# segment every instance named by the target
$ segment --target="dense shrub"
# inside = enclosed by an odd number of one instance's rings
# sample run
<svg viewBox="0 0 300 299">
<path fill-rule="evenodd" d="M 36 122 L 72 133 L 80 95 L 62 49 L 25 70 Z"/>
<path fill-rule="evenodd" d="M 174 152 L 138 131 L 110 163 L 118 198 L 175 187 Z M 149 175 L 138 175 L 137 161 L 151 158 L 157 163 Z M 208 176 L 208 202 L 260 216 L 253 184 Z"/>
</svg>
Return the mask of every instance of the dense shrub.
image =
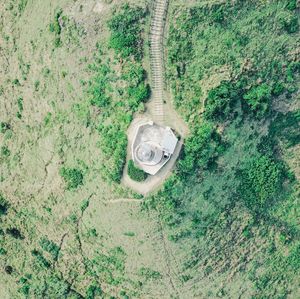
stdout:
<svg viewBox="0 0 300 299">
<path fill-rule="evenodd" d="M 42 253 L 37 250 L 34 250 L 30 253 L 32 253 L 32 257 L 33 256 L 36 258 L 39 265 L 45 268 L 50 268 L 51 264 L 42 254 Z"/>
<path fill-rule="evenodd" d="M 102 166 L 102 172 L 104 177 L 115 182 L 120 182 L 122 176 L 123 168 L 125 164 L 126 159 L 127 139 L 126 133 L 122 129 L 119 125 L 109 125 L 107 126 L 101 126 L 99 129 L 101 135 L 100 144 L 102 150 L 106 158 L 105 162 Z"/>
<path fill-rule="evenodd" d="M 272 90 L 272 87 L 265 83 L 260 84 L 262 85 L 255 86 L 250 89 L 243 97 L 246 102 L 249 106 L 251 110 L 255 112 L 258 116 L 263 116 L 268 110 L 270 106 Z"/>
<path fill-rule="evenodd" d="M 8 147 L 7 146 L 3 146 L 2 145 L 1 150 L 0 154 L 1 152 L 1 157 L 5 157 L 3 158 L 10 156 L 10 151 Z"/>
<path fill-rule="evenodd" d="M 223 81 L 219 86 L 209 91 L 205 104 L 204 116 L 209 119 L 221 119 L 223 120 L 227 118 L 231 115 L 233 109 L 236 102 L 239 98 L 240 95 L 239 92 L 232 83 Z"/>
<path fill-rule="evenodd" d="M 93 299 L 97 298 L 101 296 L 103 292 L 100 286 L 96 283 L 95 283 L 93 284 L 92 284 L 87 288 L 86 293 L 86 299 Z"/>
<path fill-rule="evenodd" d="M 138 85 L 139 86 L 133 87 L 129 87 L 127 91 L 128 93 L 128 98 L 129 98 L 128 102 L 131 109 L 137 110 L 137 109 L 140 104 L 141 103 L 145 102 L 150 96 L 150 87 L 143 82 Z"/>
<path fill-rule="evenodd" d="M 60 171 L 60 175 L 62 176 L 65 181 L 67 185 L 67 189 L 75 189 L 82 185 L 83 185 L 83 174 L 81 170 L 74 168 L 70 168 L 62 167 Z"/>
<path fill-rule="evenodd" d="M 216 131 L 214 125 L 208 122 L 204 122 L 199 126 L 195 126 L 190 137 L 186 140 L 182 159 L 179 163 L 179 170 L 186 174 L 193 174 L 196 169 L 208 167 L 223 150 L 224 149 L 221 140 L 220 135 Z"/>
<path fill-rule="evenodd" d="M 297 7 L 297 0 L 287 0 L 286 8 L 290 10 L 295 10 Z"/>
<path fill-rule="evenodd" d="M 101 173 L 107 180 L 119 183 L 123 173 L 123 168 L 126 162 L 127 140 L 126 131 L 133 118 L 134 112 L 139 111 L 143 109 L 143 103 L 150 97 L 150 88 L 146 81 L 146 74 L 141 61 L 143 51 L 142 28 L 143 20 L 145 16 L 145 11 L 141 8 L 125 5 L 116 10 L 108 24 L 110 31 L 110 36 L 109 45 L 114 51 L 116 57 L 113 63 L 102 61 L 104 52 L 103 48 L 97 45 L 98 51 L 95 56 L 95 63 L 89 66 L 89 70 L 95 74 L 89 82 L 87 91 L 91 104 L 99 108 L 97 112 L 99 113 L 99 128 L 100 139 L 99 146 L 102 152 L 102 158 Z M 118 72 L 114 68 L 114 64 L 117 64 Z M 123 57 L 120 61 L 119 56 Z"/>
<path fill-rule="evenodd" d="M 57 260 L 60 248 L 59 247 L 59 246 L 52 241 L 47 239 L 46 237 L 45 237 L 41 239 L 39 243 L 42 249 L 51 254 L 53 260 Z"/>
<path fill-rule="evenodd" d="M 144 181 L 147 177 L 148 175 L 142 170 L 136 167 L 133 161 L 134 160 L 129 160 L 128 165 L 128 174 L 130 178 L 134 180 L 139 182 Z"/>
<path fill-rule="evenodd" d="M 10 129 L 10 124 L 6 122 L 0 122 L 0 133 L 4 133 L 8 130 Z"/>
<path fill-rule="evenodd" d="M 96 70 L 96 74 L 93 78 L 89 83 L 88 93 L 90 97 L 90 100 L 91 104 L 100 108 L 104 108 L 109 106 L 111 102 L 111 97 L 109 93 L 110 86 L 109 84 L 112 79 L 112 71 L 110 67 L 106 64 L 103 63 L 99 66 L 90 66 L 91 71 L 92 70 Z"/>
<path fill-rule="evenodd" d="M 1 216 L 6 214 L 9 207 L 9 203 L 7 201 L 2 195 L 1 193 L 0 196 L 0 216 Z"/>
<path fill-rule="evenodd" d="M 122 6 L 121 11 L 113 15 L 112 19 L 108 22 L 108 26 L 111 32 L 109 43 L 110 47 L 114 49 L 116 53 L 121 55 L 122 58 L 126 58 L 130 56 L 134 56 L 138 60 L 142 58 L 143 50 L 143 41 L 141 37 L 141 28 L 140 23 L 143 19 L 145 15 L 145 11 L 141 8 L 136 7 L 132 7 L 127 4 Z"/>
<path fill-rule="evenodd" d="M 6 233 L 16 239 L 20 239 L 20 240 L 24 239 L 24 237 L 21 233 L 19 229 L 15 228 L 8 228 L 7 230 L 6 228 Z"/>
<path fill-rule="evenodd" d="M 251 209 L 255 210 L 259 210 L 266 207 L 266 205 L 275 200 L 277 195 L 281 188 L 283 181 L 283 170 L 282 166 L 277 163 L 270 158 L 264 155 L 255 157 L 249 162 L 247 164 L 243 170 L 242 169 L 241 178 L 240 195 L 247 206 Z"/>
</svg>

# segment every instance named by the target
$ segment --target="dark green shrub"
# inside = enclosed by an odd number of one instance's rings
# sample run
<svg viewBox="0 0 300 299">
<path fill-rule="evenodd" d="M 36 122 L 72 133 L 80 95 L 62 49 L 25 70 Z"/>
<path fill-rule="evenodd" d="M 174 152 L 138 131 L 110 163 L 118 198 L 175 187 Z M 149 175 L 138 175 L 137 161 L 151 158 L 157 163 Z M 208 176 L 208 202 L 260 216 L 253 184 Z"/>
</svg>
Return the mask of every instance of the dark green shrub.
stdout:
<svg viewBox="0 0 300 299">
<path fill-rule="evenodd" d="M 292 16 L 283 20 L 282 21 L 284 28 L 287 32 L 291 34 L 294 33 L 298 32 L 299 27 L 298 18 L 297 16 Z"/>
<path fill-rule="evenodd" d="M 108 22 L 108 26 L 111 32 L 109 43 L 110 47 L 114 49 L 116 53 L 121 55 L 121 57 L 126 58 L 130 56 L 134 56 L 138 60 L 142 58 L 143 50 L 143 41 L 141 35 L 141 28 L 140 23 L 144 16 L 146 12 L 141 8 L 135 7 L 131 7 L 127 4 L 122 6 L 121 10 L 113 15 L 112 19 Z"/>
<path fill-rule="evenodd" d="M 23 99 L 24 98 L 20 97 L 17 99 L 17 103 L 19 111 L 22 112 L 23 110 Z"/>
<path fill-rule="evenodd" d="M 146 180 L 148 176 L 144 171 L 136 167 L 133 161 L 134 160 L 129 160 L 128 165 L 128 174 L 130 178 L 136 181 L 140 182 Z"/>
<path fill-rule="evenodd" d="M 62 176 L 65 181 L 67 185 L 67 189 L 75 189 L 82 185 L 83 185 L 83 174 L 81 170 L 74 168 L 70 168 L 62 167 L 60 171 L 60 175 Z"/>
<path fill-rule="evenodd" d="M 204 116 L 209 119 L 225 119 L 230 116 L 236 102 L 239 98 L 239 93 L 235 89 L 232 83 L 223 81 L 219 86 L 209 91 L 207 99 L 205 103 L 205 109 Z"/>
<path fill-rule="evenodd" d="M 295 246 L 294 246 L 291 251 L 287 259 L 287 261 L 290 266 L 295 272 L 300 270 L 300 244 L 299 244 Z"/>
<path fill-rule="evenodd" d="M 33 255 L 37 260 L 37 261 L 40 265 L 41 266 L 45 268 L 50 268 L 51 264 L 42 254 L 42 253 L 37 250 L 34 250 L 30 253 L 32 253 L 32 257 Z"/>
<path fill-rule="evenodd" d="M 144 83 L 140 83 L 138 86 L 134 87 L 130 87 L 128 88 L 129 106 L 133 109 L 137 109 L 140 103 L 145 102 L 150 96 L 150 87 L 143 82 Z"/>
<path fill-rule="evenodd" d="M 16 228 L 8 228 L 7 230 L 6 228 L 6 233 L 16 239 L 20 239 L 20 240 L 24 239 L 24 237 L 21 233 L 20 230 L 19 230 Z"/>
<path fill-rule="evenodd" d="M 216 131 L 214 125 L 208 122 L 204 122 L 199 126 L 195 126 L 191 135 L 191 137 L 187 138 L 184 148 L 182 160 L 179 163 L 179 171 L 184 174 L 193 174 L 196 169 L 208 167 L 218 156 L 223 149 L 221 142 L 220 135 Z"/>
<path fill-rule="evenodd" d="M 101 293 L 103 293 L 101 288 L 98 284 L 98 282 L 97 284 L 96 282 L 92 284 L 87 288 L 86 293 L 86 299 L 92 299 L 97 298 L 103 294 Z"/>
<path fill-rule="evenodd" d="M 288 2 L 286 6 L 287 9 L 291 10 L 295 10 L 297 7 L 297 0 L 290 0 L 286 1 Z"/>
<path fill-rule="evenodd" d="M 5 122 L 0 122 L 0 133 L 4 133 L 8 130 L 10 129 L 10 124 Z"/>
<path fill-rule="evenodd" d="M 9 207 L 9 204 L 4 197 L 0 194 L 0 216 L 4 215 L 6 214 Z"/>
<path fill-rule="evenodd" d="M 41 239 L 39 243 L 42 249 L 51 254 L 53 259 L 53 260 L 57 260 L 60 248 L 59 247 L 59 246 L 52 241 L 47 239 L 46 237 L 45 237 Z"/>
<path fill-rule="evenodd" d="M 270 158 L 264 155 L 255 157 L 250 161 L 246 165 L 242 171 L 241 176 L 240 195 L 247 207 L 255 211 L 257 211 L 263 208 L 272 201 L 276 200 L 276 196 L 281 189 L 283 181 L 283 170 L 282 166 L 277 163 Z"/>
</svg>

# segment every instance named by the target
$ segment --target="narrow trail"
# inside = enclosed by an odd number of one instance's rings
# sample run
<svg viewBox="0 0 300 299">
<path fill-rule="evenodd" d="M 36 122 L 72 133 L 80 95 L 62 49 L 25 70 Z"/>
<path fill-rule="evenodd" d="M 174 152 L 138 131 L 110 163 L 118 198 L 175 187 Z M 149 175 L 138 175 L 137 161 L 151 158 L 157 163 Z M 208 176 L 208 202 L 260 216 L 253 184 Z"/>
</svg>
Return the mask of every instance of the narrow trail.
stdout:
<svg viewBox="0 0 300 299">
<path fill-rule="evenodd" d="M 164 59 L 164 55 L 163 42 L 165 23 L 167 14 L 168 6 L 168 0 L 156 0 L 154 3 L 154 7 L 153 12 L 151 17 L 150 34 L 150 62 L 151 70 L 152 92 L 152 99 L 154 106 L 153 117 L 156 122 L 162 124 L 164 123 Z"/>
</svg>

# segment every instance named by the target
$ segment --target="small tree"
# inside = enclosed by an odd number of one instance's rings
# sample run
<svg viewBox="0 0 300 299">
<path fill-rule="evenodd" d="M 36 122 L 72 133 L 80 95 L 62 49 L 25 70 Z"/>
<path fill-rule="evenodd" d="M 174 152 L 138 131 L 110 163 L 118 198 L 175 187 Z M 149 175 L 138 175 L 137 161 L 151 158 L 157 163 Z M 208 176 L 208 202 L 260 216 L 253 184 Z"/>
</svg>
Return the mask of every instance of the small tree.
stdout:
<svg viewBox="0 0 300 299">
<path fill-rule="evenodd" d="M 144 171 L 140 169 L 135 166 L 133 160 L 129 160 L 128 165 L 128 174 L 130 178 L 136 181 L 140 182 L 146 180 L 146 178 L 149 176 Z"/>
<path fill-rule="evenodd" d="M 81 185 L 83 185 L 83 174 L 81 170 L 74 168 L 70 168 L 63 167 L 60 171 L 60 175 L 62 176 L 65 181 L 67 185 L 67 189 L 75 189 L 79 187 Z"/>
</svg>

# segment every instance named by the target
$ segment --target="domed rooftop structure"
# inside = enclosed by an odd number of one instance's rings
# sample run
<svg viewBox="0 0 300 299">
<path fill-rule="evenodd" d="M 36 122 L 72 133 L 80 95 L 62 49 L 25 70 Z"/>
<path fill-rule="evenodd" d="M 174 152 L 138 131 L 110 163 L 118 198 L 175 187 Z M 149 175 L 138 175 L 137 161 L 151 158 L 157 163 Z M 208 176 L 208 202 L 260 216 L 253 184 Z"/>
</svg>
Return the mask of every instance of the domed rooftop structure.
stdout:
<svg viewBox="0 0 300 299">
<path fill-rule="evenodd" d="M 132 154 L 135 164 L 146 172 L 152 175 L 156 174 L 169 160 L 172 154 L 174 153 L 178 140 L 172 130 L 168 127 L 161 126 L 153 123 L 154 122 L 147 122 L 138 126 L 132 146 Z"/>
<path fill-rule="evenodd" d="M 136 157 L 139 162 L 144 164 L 147 165 L 154 165 L 158 164 L 161 160 L 163 156 L 163 153 L 159 145 L 155 144 L 151 142 L 143 142 L 137 146 L 135 154 Z"/>
</svg>

